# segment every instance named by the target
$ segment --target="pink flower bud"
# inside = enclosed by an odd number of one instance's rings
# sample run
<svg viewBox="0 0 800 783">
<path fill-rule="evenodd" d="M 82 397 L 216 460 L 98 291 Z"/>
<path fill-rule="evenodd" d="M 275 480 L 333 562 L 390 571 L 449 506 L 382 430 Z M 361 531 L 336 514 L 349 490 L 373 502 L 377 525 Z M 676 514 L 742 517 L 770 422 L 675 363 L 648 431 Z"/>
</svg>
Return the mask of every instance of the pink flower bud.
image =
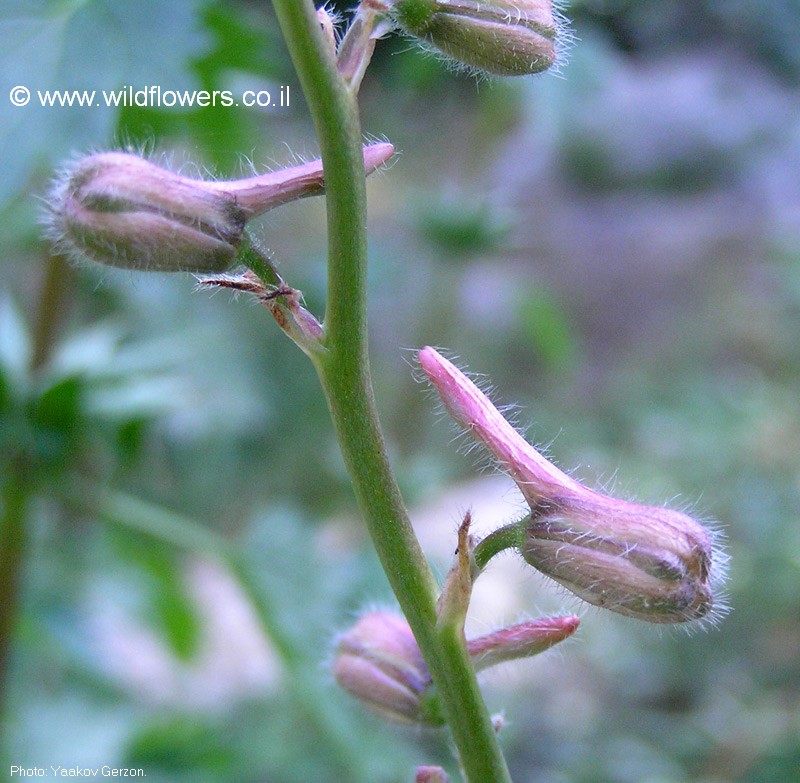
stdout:
<svg viewBox="0 0 800 783">
<path fill-rule="evenodd" d="M 168 271 L 221 272 L 230 267 L 236 258 L 246 221 L 286 202 L 324 192 L 323 164 L 319 160 L 259 176 L 233 181 L 205 181 L 178 175 L 130 153 L 110 152 L 90 155 L 69 166 L 53 189 L 50 210 L 50 234 L 63 251 L 77 257 L 85 257 L 107 265 L 140 270 Z M 365 171 L 370 174 L 393 154 L 392 144 L 378 143 L 364 149 Z"/>
<path fill-rule="evenodd" d="M 421 723 L 426 721 L 421 698 L 431 685 L 431 679 L 410 627 L 403 617 L 384 611 L 375 611 L 363 615 L 355 625 L 340 636 L 337 643 L 333 669 L 334 676 L 340 687 L 360 700 L 368 708 L 387 720 L 404 723 Z"/>
<path fill-rule="evenodd" d="M 444 769 L 437 766 L 418 766 L 416 772 L 415 783 L 449 783 L 449 778 Z"/>
<path fill-rule="evenodd" d="M 369 709 L 386 719 L 394 722 L 439 725 L 443 722 L 437 697 L 429 672 L 406 619 L 389 611 L 373 611 L 362 616 L 354 626 L 343 633 L 337 641 L 333 664 L 333 674 L 339 686 L 360 700 Z M 500 663 L 533 656 L 542 652 L 573 634 L 580 623 L 576 616 L 541 618 L 498 630 L 467 642 L 467 649 L 477 672 Z"/>
<path fill-rule="evenodd" d="M 118 267 L 159 271 L 220 271 L 232 265 L 245 224 L 245 214 L 234 197 L 207 189 L 204 182 L 181 177 L 133 154 L 112 152 L 89 155 L 70 168 L 54 194 L 51 232 L 65 249 L 75 255 Z"/>
<path fill-rule="evenodd" d="M 518 485 L 532 512 L 517 545 L 526 561 L 588 602 L 631 617 L 657 623 L 678 623 L 708 616 L 714 606 L 713 591 L 725 558 L 715 548 L 714 535 L 696 520 L 680 512 L 618 500 L 585 487 L 559 470 L 519 435 L 478 388 L 468 378 L 432 348 L 426 347 L 418 354 L 422 368 L 435 387 L 451 416 L 477 440 L 484 444 Z"/>
<path fill-rule="evenodd" d="M 676 623 L 700 619 L 708 615 L 714 604 L 712 581 L 713 535 L 699 523 L 685 514 L 665 508 L 636 504 L 607 497 L 587 489 L 582 495 L 569 494 L 542 503 L 532 514 L 521 552 L 526 561 L 588 602 L 631 617 L 657 623 Z"/>
</svg>

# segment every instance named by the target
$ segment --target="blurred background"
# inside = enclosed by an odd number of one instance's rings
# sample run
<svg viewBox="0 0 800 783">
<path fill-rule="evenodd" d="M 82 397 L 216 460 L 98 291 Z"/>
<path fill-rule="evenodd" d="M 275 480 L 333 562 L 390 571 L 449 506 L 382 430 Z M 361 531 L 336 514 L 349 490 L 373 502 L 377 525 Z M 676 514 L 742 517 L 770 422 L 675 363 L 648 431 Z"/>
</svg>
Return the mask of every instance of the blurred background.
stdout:
<svg viewBox="0 0 800 783">
<path fill-rule="evenodd" d="M 497 403 L 517 403 L 516 422 L 564 468 L 586 481 L 645 502 L 672 504 L 719 523 L 730 555 L 729 614 L 718 626 L 689 634 L 646 626 L 584 606 L 506 555 L 478 583 L 469 629 L 475 633 L 542 612 L 578 611 L 583 621 L 576 638 L 540 658 L 505 666 L 484 679 L 487 702 L 507 719 L 501 736 L 516 783 L 785 783 L 800 779 L 800 97 L 800 10 L 794 0 L 582 1 L 568 6 L 576 42 L 558 76 L 480 82 L 453 72 L 400 37 L 381 42 L 362 89 L 364 133 L 391 140 L 400 152 L 387 170 L 370 177 L 370 312 L 374 379 L 389 448 L 414 521 L 438 574 L 445 573 L 462 512 L 471 507 L 480 533 L 522 513 L 512 483 L 458 449 L 425 388 L 414 381 L 412 347 L 437 344 L 492 381 Z M 78 152 L 129 145 L 224 177 L 279 166 L 318 152 L 307 110 L 267 2 L 215 0 L 57 2 L 0 0 L 0 457 L 3 476 L 0 618 L 3 701 L 2 766 L 131 766 L 164 783 L 206 782 L 411 781 L 415 763 L 450 763 L 446 740 L 438 733 L 384 726 L 335 689 L 326 667 L 333 638 L 366 606 L 392 605 L 391 595 L 363 530 L 312 367 L 261 307 L 223 293 L 196 292 L 191 275 L 143 274 L 68 264 L 43 242 L 39 217 L 53 167 Z M 291 104 L 283 108 L 16 108 L 7 96 L 18 83 L 33 89 L 268 89 L 290 85 Z M 272 211 L 254 227 L 286 278 L 320 314 L 325 288 L 324 202 L 317 198 Z M 236 553 L 236 569 L 218 552 L 221 539 Z"/>
</svg>

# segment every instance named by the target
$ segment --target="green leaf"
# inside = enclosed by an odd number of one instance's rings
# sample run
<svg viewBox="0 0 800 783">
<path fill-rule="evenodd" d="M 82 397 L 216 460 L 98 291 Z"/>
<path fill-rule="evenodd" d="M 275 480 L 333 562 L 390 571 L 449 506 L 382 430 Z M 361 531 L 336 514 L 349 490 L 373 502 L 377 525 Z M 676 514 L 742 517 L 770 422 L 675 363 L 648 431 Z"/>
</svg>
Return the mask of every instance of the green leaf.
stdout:
<svg viewBox="0 0 800 783">
<path fill-rule="evenodd" d="M 148 618 L 162 636 L 175 656 L 184 661 L 191 661 L 199 649 L 201 634 L 201 622 L 194 599 L 187 586 L 181 556 L 169 547 L 149 539 L 143 541 L 140 535 L 126 531 L 125 537 L 121 536 L 118 540 L 120 552 L 145 571 L 147 575 L 145 582 L 149 595 L 149 608 L 152 613 Z"/>
<path fill-rule="evenodd" d="M 60 380 L 48 388 L 37 398 L 30 402 L 30 412 L 36 457 L 44 465 L 52 467 L 58 470 L 66 468 L 71 464 L 80 446 L 84 420 L 83 413 L 83 386 L 80 378 L 72 376 Z"/>
<path fill-rule="evenodd" d="M 82 390 L 80 380 L 76 377 L 69 377 L 61 380 L 44 391 L 34 405 L 33 417 L 37 425 L 68 435 L 74 433 L 80 421 L 81 415 L 81 402 Z"/>
<path fill-rule="evenodd" d="M 430 242 L 444 252 L 459 257 L 466 255 L 483 255 L 495 251 L 502 243 L 511 227 L 505 217 L 481 203 L 476 204 L 463 201 L 431 204 L 418 217 L 422 234 Z"/>
<path fill-rule="evenodd" d="M 174 570 L 163 575 L 154 596 L 154 605 L 156 621 L 173 653 L 180 659 L 186 661 L 192 660 L 198 650 L 201 630 L 201 623 L 192 599 L 187 593 L 180 571 Z"/>
<path fill-rule="evenodd" d="M 551 369 L 565 369 L 572 365 L 576 356 L 576 344 L 574 335 L 566 313 L 558 301 L 546 292 L 538 289 L 534 291 L 528 291 L 518 304 L 518 312 L 522 328 L 543 362 Z"/>
<path fill-rule="evenodd" d="M 125 758 L 127 766 L 147 769 L 157 773 L 183 773 L 191 769 L 201 769 L 207 773 L 222 774 L 232 761 L 232 751 L 220 737 L 219 728 L 196 718 L 178 716 L 154 722 L 131 739 Z"/>
<path fill-rule="evenodd" d="M 143 452 L 144 441 L 147 432 L 148 422 L 144 417 L 135 417 L 123 422 L 116 433 L 117 453 L 122 466 L 132 466 Z"/>
</svg>

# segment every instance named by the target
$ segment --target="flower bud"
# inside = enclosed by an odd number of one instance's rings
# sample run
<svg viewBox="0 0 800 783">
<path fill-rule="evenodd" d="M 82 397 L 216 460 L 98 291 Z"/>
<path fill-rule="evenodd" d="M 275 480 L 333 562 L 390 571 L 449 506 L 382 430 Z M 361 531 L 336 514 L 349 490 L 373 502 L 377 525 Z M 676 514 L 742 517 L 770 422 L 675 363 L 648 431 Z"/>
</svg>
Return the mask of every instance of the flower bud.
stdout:
<svg viewBox="0 0 800 783">
<path fill-rule="evenodd" d="M 161 271 L 221 271 L 232 265 L 245 224 L 245 215 L 233 197 L 207 190 L 202 182 L 182 177 L 132 154 L 112 152 L 91 155 L 78 161 L 59 188 L 53 214 L 53 228 L 59 232 L 58 240 L 70 250 L 98 262 L 125 268 Z"/>
<path fill-rule="evenodd" d="M 382 717 L 393 722 L 423 724 L 437 726 L 443 723 L 438 700 L 429 672 L 406 618 L 387 611 L 374 611 L 363 615 L 355 625 L 343 633 L 337 641 L 333 664 L 333 674 L 340 687 L 360 700 L 366 707 Z M 530 657 L 540 653 L 572 635 L 578 629 L 579 619 L 570 615 L 560 617 L 547 617 L 516 624 L 468 641 L 467 651 L 477 672 L 500 663 Z"/>
<path fill-rule="evenodd" d="M 108 265 L 139 270 L 219 273 L 231 266 L 236 258 L 246 221 L 283 203 L 324 192 L 323 164 L 318 160 L 259 176 L 233 181 L 204 181 L 179 175 L 130 153 L 108 152 L 84 157 L 68 168 L 53 190 L 50 214 L 50 234 L 63 251 Z M 394 153 L 389 143 L 377 143 L 364 148 L 365 171 L 370 174 Z"/>
<path fill-rule="evenodd" d="M 386 611 L 374 611 L 366 614 L 338 639 L 333 667 L 334 676 L 340 687 L 363 702 L 365 706 L 385 719 L 399 723 L 442 722 L 426 716 L 421 698 L 431 684 L 431 679 L 410 627 L 404 618 Z"/>
<path fill-rule="evenodd" d="M 634 618 L 657 623 L 676 623 L 700 619 L 708 615 L 714 605 L 711 582 L 713 538 L 709 531 L 686 514 L 660 507 L 640 505 L 607 497 L 587 489 L 580 495 L 569 494 L 542 502 L 531 516 L 520 551 L 526 561 L 588 602 Z"/>
<path fill-rule="evenodd" d="M 482 392 L 464 374 L 432 348 L 426 347 L 419 354 L 420 365 L 438 392 L 449 414 L 474 438 L 484 444 L 517 484 L 532 512 L 520 538 L 509 537 L 510 545 L 518 546 L 526 561 L 588 602 L 631 617 L 655 623 L 676 623 L 708 617 L 714 607 L 714 591 L 725 558 L 715 547 L 714 535 L 697 521 L 680 512 L 615 499 L 585 487 L 550 463 L 510 425 Z"/>
<path fill-rule="evenodd" d="M 425 765 L 417 767 L 415 775 L 415 783 L 449 783 L 450 779 L 445 770 L 442 767 Z"/>
<path fill-rule="evenodd" d="M 387 611 L 374 611 L 363 615 L 355 625 L 341 635 L 337 641 L 333 665 L 333 674 L 340 687 L 363 702 L 366 707 L 382 717 L 393 722 L 441 725 L 443 721 L 437 696 L 428 670 L 406 618 Z M 570 615 L 559 617 L 544 617 L 503 628 L 467 642 L 467 651 L 477 672 L 498 664 L 534 656 L 571 636 L 578 629 L 579 619 Z"/>
<path fill-rule="evenodd" d="M 492 74 L 504 76 L 534 74 L 545 70 L 556 62 L 558 27 L 551 0 L 489 0 L 485 3 L 478 0 L 396 0 L 391 5 L 391 13 L 400 27 L 409 34 L 420 39 L 460 63 Z"/>
</svg>

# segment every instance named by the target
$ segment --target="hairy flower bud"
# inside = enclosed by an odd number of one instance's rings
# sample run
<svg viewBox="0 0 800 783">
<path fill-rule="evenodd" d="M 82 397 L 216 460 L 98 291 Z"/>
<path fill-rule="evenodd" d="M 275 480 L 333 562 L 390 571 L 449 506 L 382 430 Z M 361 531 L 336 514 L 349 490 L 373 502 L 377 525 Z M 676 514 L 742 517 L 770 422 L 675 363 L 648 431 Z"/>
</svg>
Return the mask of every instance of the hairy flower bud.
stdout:
<svg viewBox="0 0 800 783">
<path fill-rule="evenodd" d="M 368 708 L 382 717 L 393 722 L 441 725 L 443 720 L 435 690 L 428 670 L 410 627 L 404 617 L 388 611 L 372 611 L 362 616 L 354 626 L 343 633 L 337 641 L 333 664 L 333 674 L 340 687 L 360 700 Z M 500 663 L 535 656 L 570 636 L 578 629 L 579 619 L 570 615 L 560 617 L 544 617 L 503 628 L 467 642 L 467 650 L 477 672 Z"/>
<path fill-rule="evenodd" d="M 497 75 L 523 75 L 541 72 L 553 65 L 557 56 L 557 38 L 559 29 L 551 0 L 489 0 L 485 3 L 478 0 L 396 0 L 391 4 L 391 14 L 403 30 L 463 64 Z"/>
<path fill-rule="evenodd" d="M 510 425 L 482 392 L 464 374 L 432 348 L 426 347 L 419 354 L 420 364 L 441 397 L 448 412 L 473 437 L 484 444 L 515 481 L 532 511 L 519 539 L 509 538 L 518 547 L 526 561 L 588 602 L 628 616 L 655 623 L 678 623 L 707 617 L 714 607 L 714 588 L 725 558 L 715 547 L 714 534 L 688 515 L 661 507 L 641 505 L 609 497 L 580 484 L 549 462 Z"/>
<path fill-rule="evenodd" d="M 245 215 L 233 197 L 207 190 L 202 182 L 179 176 L 135 155 L 125 153 L 111 152 L 91 155 L 78 161 L 61 185 L 53 210 L 53 225 L 60 242 L 75 253 L 99 262 L 119 267 L 160 271 L 221 271 L 231 266 L 245 225 Z"/>
<path fill-rule="evenodd" d="M 405 619 L 391 612 L 375 611 L 363 615 L 358 622 L 338 639 L 333 667 L 334 676 L 340 687 L 360 700 L 368 708 L 387 720 L 403 723 L 427 722 L 421 698 L 431 684 L 431 679 L 412 632 Z"/>
<path fill-rule="evenodd" d="M 526 561 L 588 602 L 631 617 L 657 623 L 676 623 L 700 619 L 708 615 L 714 605 L 711 581 L 713 538 L 709 531 L 686 514 L 660 507 L 641 505 L 611 498 L 587 489 L 579 495 L 569 494 L 544 500 L 532 515 L 520 551 Z"/>
<path fill-rule="evenodd" d="M 84 157 L 68 168 L 53 190 L 50 209 L 50 234 L 63 251 L 108 265 L 139 270 L 167 271 L 222 272 L 234 263 L 247 220 L 286 202 L 324 191 L 323 165 L 319 160 L 259 176 L 233 181 L 205 181 L 176 174 L 136 155 L 110 151 Z M 368 174 L 384 163 L 393 153 L 392 144 L 378 143 L 364 149 L 365 168 Z"/>
</svg>

